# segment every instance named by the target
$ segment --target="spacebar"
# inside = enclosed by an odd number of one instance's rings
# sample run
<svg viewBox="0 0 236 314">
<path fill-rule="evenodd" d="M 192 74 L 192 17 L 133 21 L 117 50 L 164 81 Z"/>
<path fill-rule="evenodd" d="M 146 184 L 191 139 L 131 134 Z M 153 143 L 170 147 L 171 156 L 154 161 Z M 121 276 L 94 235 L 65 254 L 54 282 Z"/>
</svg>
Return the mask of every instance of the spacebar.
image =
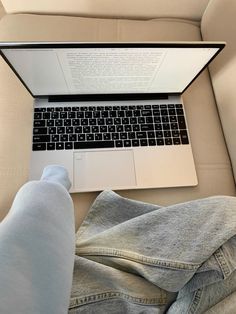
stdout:
<svg viewBox="0 0 236 314">
<path fill-rule="evenodd" d="M 74 149 L 85 149 L 106 148 L 110 148 L 115 147 L 114 142 L 115 141 L 87 141 L 85 142 L 74 142 Z"/>
</svg>

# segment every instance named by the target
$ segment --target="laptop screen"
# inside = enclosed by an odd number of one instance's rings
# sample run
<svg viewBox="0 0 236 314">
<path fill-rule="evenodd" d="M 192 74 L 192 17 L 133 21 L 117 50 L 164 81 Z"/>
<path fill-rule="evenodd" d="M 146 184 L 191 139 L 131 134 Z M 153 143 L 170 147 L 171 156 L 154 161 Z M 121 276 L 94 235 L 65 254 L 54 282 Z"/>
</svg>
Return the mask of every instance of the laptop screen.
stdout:
<svg viewBox="0 0 236 314">
<path fill-rule="evenodd" d="M 20 78 L 25 85 L 34 96 L 64 95 L 113 94 L 140 94 L 181 93 L 218 52 L 223 48 L 224 44 L 206 44 L 202 43 L 196 44 L 160 44 L 151 43 L 149 44 L 99 44 L 59 43 L 55 44 L 45 43 L 37 44 L 12 44 L 6 47 L 2 46 L 1 51 L 3 56 Z"/>
</svg>

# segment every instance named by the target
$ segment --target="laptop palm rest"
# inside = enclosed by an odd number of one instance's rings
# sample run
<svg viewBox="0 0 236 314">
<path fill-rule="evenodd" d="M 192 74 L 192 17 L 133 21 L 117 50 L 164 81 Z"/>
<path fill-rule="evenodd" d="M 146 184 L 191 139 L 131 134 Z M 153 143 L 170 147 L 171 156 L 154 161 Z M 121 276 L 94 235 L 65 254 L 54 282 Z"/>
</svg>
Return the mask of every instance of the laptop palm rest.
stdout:
<svg viewBox="0 0 236 314">
<path fill-rule="evenodd" d="M 85 191 L 97 190 L 101 190 L 109 188 L 116 188 L 132 186 L 135 187 L 136 185 L 135 166 L 133 152 L 132 150 L 108 151 L 96 151 L 74 152 L 74 187 L 80 191 L 87 190 Z"/>
</svg>

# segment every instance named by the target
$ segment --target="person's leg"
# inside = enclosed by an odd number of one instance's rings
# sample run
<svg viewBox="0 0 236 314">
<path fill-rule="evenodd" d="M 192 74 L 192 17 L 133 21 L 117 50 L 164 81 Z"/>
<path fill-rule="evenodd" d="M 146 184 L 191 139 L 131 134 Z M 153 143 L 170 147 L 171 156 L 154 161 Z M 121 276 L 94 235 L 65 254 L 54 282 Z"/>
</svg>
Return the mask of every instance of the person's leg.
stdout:
<svg viewBox="0 0 236 314">
<path fill-rule="evenodd" d="M 67 313 L 70 296 L 74 261 L 75 237 L 73 204 L 68 191 L 70 184 L 66 171 L 63 167 L 55 166 L 51 166 L 46 168 L 40 181 L 36 181 L 30 182 L 24 185 L 17 194 L 10 211 L 6 218 L 0 224 L 0 313 L 8 314 L 35 314 L 39 313 L 46 314 L 54 314 Z"/>
</svg>

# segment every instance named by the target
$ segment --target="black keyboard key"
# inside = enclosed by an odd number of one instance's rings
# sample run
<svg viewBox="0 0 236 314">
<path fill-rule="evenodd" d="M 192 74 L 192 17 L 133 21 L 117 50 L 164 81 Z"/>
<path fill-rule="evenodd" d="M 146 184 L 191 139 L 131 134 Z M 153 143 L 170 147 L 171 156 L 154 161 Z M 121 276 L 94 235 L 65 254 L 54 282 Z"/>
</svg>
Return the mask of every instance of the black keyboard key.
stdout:
<svg viewBox="0 0 236 314">
<path fill-rule="evenodd" d="M 146 120 L 147 125 L 148 124 L 152 124 L 153 122 L 153 117 L 147 117 Z"/>
<path fill-rule="evenodd" d="M 132 126 L 127 124 L 127 125 L 124 126 L 124 131 L 127 132 L 131 132 L 132 130 Z"/>
<path fill-rule="evenodd" d="M 73 127 L 66 127 L 66 134 L 70 134 L 73 133 Z"/>
<path fill-rule="evenodd" d="M 154 139 L 149 139 L 148 142 L 149 146 L 155 146 L 156 144 L 156 140 Z"/>
<path fill-rule="evenodd" d="M 34 128 L 33 130 L 33 134 L 47 134 L 47 128 L 41 128 L 43 127 L 39 128 Z"/>
<path fill-rule="evenodd" d="M 99 131 L 99 126 L 92 126 L 91 130 L 93 134 L 94 133 L 98 133 Z M 115 127 L 114 128 L 115 130 Z"/>
<path fill-rule="evenodd" d="M 128 139 L 135 139 L 136 137 L 136 136 L 135 132 L 129 132 L 128 135 Z"/>
<path fill-rule="evenodd" d="M 100 125 L 105 125 L 105 119 L 101 118 L 100 118 L 98 119 L 97 120 L 97 124 Z"/>
<path fill-rule="evenodd" d="M 76 107 L 70 108 L 72 107 L 64 107 L 64 111 L 68 112 L 69 111 L 75 111 L 76 109 Z"/>
<path fill-rule="evenodd" d="M 72 119 L 76 118 L 76 113 L 72 111 L 73 112 L 68 112 L 68 119 Z"/>
<path fill-rule="evenodd" d="M 85 112 L 85 118 L 92 118 L 93 114 L 91 111 L 87 111 L 89 112 Z"/>
<path fill-rule="evenodd" d="M 109 125 L 108 128 L 108 132 L 112 133 L 115 132 L 115 126 L 113 125 Z"/>
<path fill-rule="evenodd" d="M 114 118 L 117 117 L 117 112 L 115 111 L 110 111 L 110 117 Z"/>
<path fill-rule="evenodd" d="M 47 143 L 47 150 L 55 150 L 55 143 Z"/>
<path fill-rule="evenodd" d="M 164 131 L 164 137 L 169 138 L 171 137 L 171 131 Z"/>
<path fill-rule="evenodd" d="M 57 107 L 56 106 L 55 111 L 62 112 L 63 111 L 63 107 Z"/>
<path fill-rule="evenodd" d="M 124 140 L 124 147 L 131 147 L 131 141 L 129 140 Z"/>
<path fill-rule="evenodd" d="M 182 104 L 175 104 L 175 106 L 176 108 L 181 109 L 183 107 Z"/>
<path fill-rule="evenodd" d="M 165 145 L 172 145 L 172 139 L 170 138 L 165 138 Z"/>
<path fill-rule="evenodd" d="M 123 140 L 127 139 L 127 133 L 120 133 L 120 139 L 124 139 Z"/>
<path fill-rule="evenodd" d="M 179 137 L 180 135 L 179 131 L 172 131 L 172 137 L 175 138 Z"/>
<path fill-rule="evenodd" d="M 46 121 L 46 125 L 49 127 L 50 126 L 54 126 L 55 123 L 53 122 L 56 120 L 51 119 Z"/>
<path fill-rule="evenodd" d="M 168 108 L 172 109 L 175 108 L 174 104 L 168 104 Z"/>
<path fill-rule="evenodd" d="M 131 110 L 129 110 L 125 112 L 125 116 L 128 117 L 132 117 L 133 115 Z"/>
<path fill-rule="evenodd" d="M 124 130 L 124 129 L 123 125 L 117 125 L 117 132 L 123 132 Z"/>
<path fill-rule="evenodd" d="M 88 125 L 88 119 L 81 119 L 81 125 L 84 126 Z"/>
<path fill-rule="evenodd" d="M 77 118 L 84 118 L 84 112 L 80 111 L 78 112 L 77 113 Z"/>
<path fill-rule="evenodd" d="M 84 127 L 83 128 L 83 133 L 90 133 L 91 131 L 91 127 L 90 126 L 86 126 Z"/>
<path fill-rule="evenodd" d="M 160 112 L 161 114 L 160 110 L 155 109 L 154 111 L 153 109 L 153 115 L 156 116 L 160 116 Z"/>
<path fill-rule="evenodd" d="M 33 151 L 39 151 L 46 150 L 46 143 L 35 143 L 37 144 L 33 144 Z"/>
<path fill-rule="evenodd" d="M 180 135 L 182 144 L 189 144 L 188 135 L 186 130 L 180 130 Z"/>
<path fill-rule="evenodd" d="M 154 123 L 161 123 L 161 117 L 159 116 L 154 116 Z"/>
<path fill-rule="evenodd" d="M 133 125 L 133 131 L 137 131 L 135 132 L 140 131 L 140 126 L 138 125 Z"/>
<path fill-rule="evenodd" d="M 138 120 L 139 125 L 140 124 L 144 124 L 145 122 L 145 118 L 143 117 L 139 117 Z"/>
<path fill-rule="evenodd" d="M 178 124 L 176 123 L 171 123 L 171 129 L 174 130 L 178 130 Z"/>
<path fill-rule="evenodd" d="M 162 130 L 162 124 L 155 124 L 155 130 L 160 131 Z"/>
<path fill-rule="evenodd" d="M 129 118 L 122 118 L 122 124 L 124 125 L 125 124 L 129 124 Z"/>
<path fill-rule="evenodd" d="M 119 140 L 119 133 L 112 133 L 111 136 L 112 140 Z"/>
<path fill-rule="evenodd" d="M 78 141 L 85 141 L 85 134 L 78 134 Z"/>
<path fill-rule="evenodd" d="M 170 130 L 170 124 L 168 123 L 163 123 L 163 130 Z"/>
<path fill-rule="evenodd" d="M 145 137 L 147 137 L 147 133 L 145 132 L 137 132 L 136 135 L 137 139 L 147 138 Z"/>
<path fill-rule="evenodd" d="M 101 141 L 102 139 L 102 134 L 100 133 L 96 133 L 95 136 L 95 141 Z"/>
<path fill-rule="evenodd" d="M 34 123 L 34 127 L 44 127 L 45 125 L 45 121 L 43 120 L 35 120 Z"/>
<path fill-rule="evenodd" d="M 166 109 L 167 107 L 167 105 L 163 104 L 161 105 L 160 106 L 161 109 Z"/>
<path fill-rule="evenodd" d="M 73 144 L 69 142 L 66 142 L 65 144 L 65 148 L 66 150 L 73 149 Z"/>
<path fill-rule="evenodd" d="M 70 142 L 77 141 L 77 135 L 75 134 L 69 134 L 69 139 L 68 137 L 69 141 Z"/>
<path fill-rule="evenodd" d="M 157 131 L 156 134 L 156 138 L 163 138 L 163 132 L 161 131 Z"/>
<path fill-rule="evenodd" d="M 33 142 L 35 143 L 37 143 L 42 142 L 40 143 L 50 142 L 50 135 L 36 135 L 38 136 L 33 136 Z"/>
<path fill-rule="evenodd" d="M 56 134 L 56 127 L 49 127 L 48 132 L 49 130 L 49 134 Z"/>
<path fill-rule="evenodd" d="M 114 118 L 114 124 L 117 125 L 121 124 L 121 119 L 119 118 Z"/>
<path fill-rule="evenodd" d="M 132 140 L 132 145 L 133 147 L 137 147 L 140 146 L 139 140 Z"/>
<path fill-rule="evenodd" d="M 34 113 L 34 117 L 35 121 L 37 119 L 42 119 L 42 113 L 38 112 Z"/>
<path fill-rule="evenodd" d="M 153 124 L 144 124 L 142 125 L 141 126 L 141 131 L 150 131 L 154 130 L 154 128 Z"/>
<path fill-rule="evenodd" d="M 56 149 L 59 150 L 63 150 L 64 148 L 64 143 L 56 143 Z"/>
<path fill-rule="evenodd" d="M 175 115 L 176 114 L 175 109 L 169 109 L 168 112 L 169 110 L 169 115 Z"/>
<path fill-rule="evenodd" d="M 170 122 L 177 122 L 177 117 L 175 116 L 170 116 Z"/>
<path fill-rule="evenodd" d="M 90 118 L 89 121 L 89 125 L 93 126 L 96 125 L 96 119 Z"/>
<path fill-rule="evenodd" d="M 65 119 L 64 122 L 64 126 L 71 126 L 71 120 L 69 119 Z"/>
<path fill-rule="evenodd" d="M 94 139 L 94 134 L 87 134 L 86 136 L 86 140 L 89 141 L 93 141 Z"/>
<path fill-rule="evenodd" d="M 178 115 L 183 115 L 184 114 L 183 109 L 176 109 L 177 116 Z"/>
<path fill-rule="evenodd" d="M 63 126 L 63 120 L 55 120 L 55 126 L 59 127 Z"/>
<path fill-rule="evenodd" d="M 141 112 L 142 116 L 152 116 L 152 111 L 150 110 L 142 110 Z"/>
<path fill-rule="evenodd" d="M 107 141 L 111 140 L 111 136 L 110 133 L 104 133 L 103 135 L 103 139 L 105 140 L 109 140 Z"/>
<path fill-rule="evenodd" d="M 177 119 L 178 119 L 179 129 L 186 129 L 186 125 L 185 121 L 184 116 L 178 116 Z"/>
<path fill-rule="evenodd" d="M 46 108 L 34 108 L 34 112 L 45 112 L 46 110 Z"/>
<path fill-rule="evenodd" d="M 57 112 L 52 112 L 51 115 L 51 119 L 58 119 L 59 117 L 59 113 Z"/>
<path fill-rule="evenodd" d="M 52 138 L 52 142 L 58 142 L 59 140 L 59 135 L 52 135 L 51 140 Z"/>
<path fill-rule="evenodd" d="M 115 142 L 115 146 L 118 147 L 123 147 L 123 142 L 120 140 L 116 140 Z"/>
<path fill-rule="evenodd" d="M 76 127 L 74 127 L 74 132 L 77 133 L 82 133 L 82 127 L 80 126 Z"/>
<path fill-rule="evenodd" d="M 104 118 L 108 118 L 108 114 L 109 115 L 107 111 L 102 111 L 101 113 L 101 117 Z"/>
<path fill-rule="evenodd" d="M 60 118 L 61 119 L 67 119 L 67 112 L 60 112 L 60 116 L 59 114 Z"/>
<path fill-rule="evenodd" d="M 53 112 L 55 110 L 54 107 L 47 107 L 46 111 L 49 112 Z"/>
<path fill-rule="evenodd" d="M 100 132 L 105 133 L 107 132 L 107 126 L 100 126 Z"/>
<path fill-rule="evenodd" d="M 167 109 L 161 109 L 161 115 L 164 116 L 168 115 L 168 113 Z"/>
<path fill-rule="evenodd" d="M 135 110 L 133 113 L 134 118 L 135 117 L 139 117 L 141 114 L 140 110 Z"/>
<path fill-rule="evenodd" d="M 78 119 L 72 119 L 72 126 L 79 126 L 80 124 L 80 120 Z"/>
<path fill-rule="evenodd" d="M 180 145 L 181 141 L 180 143 L 180 138 L 173 138 L 173 144 L 176 145 Z"/>
<path fill-rule="evenodd" d="M 152 105 L 153 109 L 159 109 L 161 107 L 158 105 L 153 105 L 153 107 Z"/>
<path fill-rule="evenodd" d="M 64 134 L 60 136 L 60 142 L 64 142 L 68 141 L 68 135 L 66 134 Z"/>
<path fill-rule="evenodd" d="M 118 111 L 117 114 L 118 117 L 125 117 L 125 112 L 123 111 Z"/>
<path fill-rule="evenodd" d="M 100 111 L 94 111 L 93 114 L 93 118 L 100 118 L 101 116 L 101 115 Z"/>
<path fill-rule="evenodd" d="M 115 147 L 115 145 L 114 141 L 89 141 L 85 142 L 75 142 L 74 145 L 74 149 L 84 149 L 107 148 L 111 148 Z"/>
<path fill-rule="evenodd" d="M 164 145 L 164 140 L 162 139 L 156 139 L 156 143 L 159 147 L 160 146 Z"/>
<path fill-rule="evenodd" d="M 113 119 L 111 118 L 106 118 L 106 125 L 113 125 Z"/>
<path fill-rule="evenodd" d="M 148 145 L 148 141 L 145 139 L 141 139 L 140 142 L 141 146 L 147 146 Z"/>
<path fill-rule="evenodd" d="M 57 134 L 64 134 L 65 132 L 65 127 L 57 127 Z"/>
<path fill-rule="evenodd" d="M 147 109 L 151 109 L 151 105 L 144 105 L 144 108 Z"/>
<path fill-rule="evenodd" d="M 167 116 L 162 116 L 161 121 L 162 119 L 162 123 L 169 123 L 169 117 Z"/>
<path fill-rule="evenodd" d="M 155 138 L 155 133 L 151 131 L 152 132 L 147 132 L 148 138 Z"/>
</svg>

